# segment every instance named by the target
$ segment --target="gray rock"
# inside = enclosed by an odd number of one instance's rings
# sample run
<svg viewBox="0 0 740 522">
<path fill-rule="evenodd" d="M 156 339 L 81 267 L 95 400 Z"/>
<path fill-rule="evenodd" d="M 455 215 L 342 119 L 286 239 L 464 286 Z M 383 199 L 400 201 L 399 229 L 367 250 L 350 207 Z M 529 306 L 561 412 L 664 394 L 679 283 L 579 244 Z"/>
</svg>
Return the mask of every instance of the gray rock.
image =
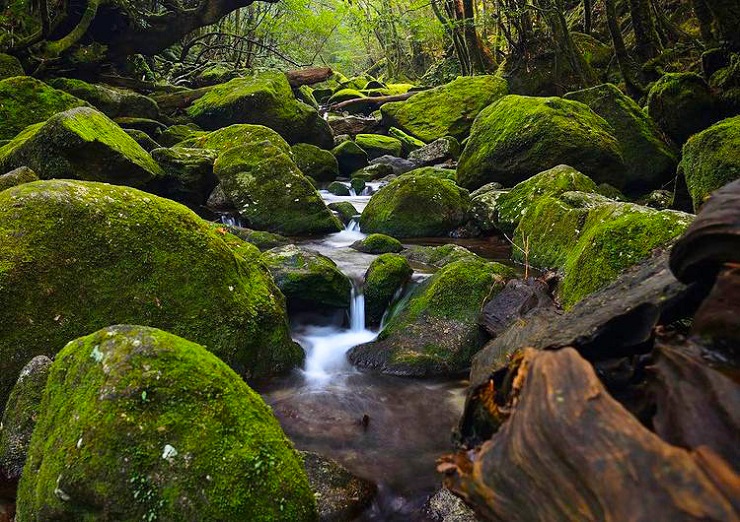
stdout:
<svg viewBox="0 0 740 522">
<path fill-rule="evenodd" d="M 422 509 L 423 514 L 427 516 L 432 522 L 476 522 L 479 520 L 471 508 L 466 505 L 463 500 L 453 494 L 447 489 L 443 487 L 427 500 Z"/>
<path fill-rule="evenodd" d="M 401 158 L 386 155 L 375 159 L 370 162 L 371 165 L 387 165 L 391 167 L 393 171 L 393 174 L 398 175 L 411 171 L 417 168 L 417 166 L 414 162 Z"/>
<path fill-rule="evenodd" d="M 459 157 L 461 150 L 460 144 L 455 138 L 447 136 L 439 139 L 417 150 L 413 151 L 409 154 L 409 160 L 420 166 L 431 166 L 456 161 Z"/>
<path fill-rule="evenodd" d="M 27 167 L 23 166 L 9 172 L 0 176 L 0 191 L 7 189 L 14 186 L 39 180 L 39 178 L 33 170 Z"/>
</svg>

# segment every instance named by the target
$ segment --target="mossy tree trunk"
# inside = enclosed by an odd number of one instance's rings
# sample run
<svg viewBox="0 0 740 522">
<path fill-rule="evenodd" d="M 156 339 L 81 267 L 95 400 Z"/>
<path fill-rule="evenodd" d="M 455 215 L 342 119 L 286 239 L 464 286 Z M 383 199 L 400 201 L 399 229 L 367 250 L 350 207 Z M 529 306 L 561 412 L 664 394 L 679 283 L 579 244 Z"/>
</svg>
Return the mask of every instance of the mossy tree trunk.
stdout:
<svg viewBox="0 0 740 522">
<path fill-rule="evenodd" d="M 659 53 L 661 46 L 652 15 L 649 0 L 629 0 L 630 18 L 631 16 L 632 26 L 636 41 L 636 52 L 639 58 L 644 62 L 648 61 Z"/>
<path fill-rule="evenodd" d="M 626 88 L 631 97 L 637 97 L 641 96 L 645 90 L 639 78 L 640 74 L 639 67 L 627 50 L 621 31 L 617 13 L 615 0 L 605 0 L 607 23 L 615 51 L 618 64 L 625 83 Z"/>
<path fill-rule="evenodd" d="M 718 35 L 720 42 L 734 50 L 740 50 L 740 2 L 737 0 L 706 0 L 706 4 L 711 12 L 714 18 Z"/>
</svg>

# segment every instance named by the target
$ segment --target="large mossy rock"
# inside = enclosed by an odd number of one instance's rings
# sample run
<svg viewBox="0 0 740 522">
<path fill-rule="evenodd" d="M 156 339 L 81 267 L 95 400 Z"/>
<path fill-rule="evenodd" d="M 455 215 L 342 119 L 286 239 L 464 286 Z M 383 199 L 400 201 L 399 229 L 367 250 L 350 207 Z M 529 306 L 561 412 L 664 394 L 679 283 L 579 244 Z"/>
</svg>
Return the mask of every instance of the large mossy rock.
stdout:
<svg viewBox="0 0 740 522">
<path fill-rule="evenodd" d="M 578 101 L 587 105 L 597 114 L 606 120 L 614 130 L 613 134 L 618 140 L 624 157 L 626 178 L 623 188 L 625 192 L 640 195 L 659 187 L 674 177 L 678 156 L 675 146 L 669 142 L 655 122 L 630 98 L 624 94 L 613 84 L 604 84 L 599 86 L 566 94 L 564 98 Z"/>
<path fill-rule="evenodd" d="M 214 87 L 204 96 L 195 101 L 188 111 L 189 116 L 204 129 L 215 130 L 235 123 L 247 123 L 264 125 L 276 131 L 290 143 L 310 143 L 326 149 L 330 148 L 333 143 L 332 131 L 328 124 L 315 109 L 297 100 L 294 96 L 285 74 L 279 71 L 256 72 L 252 77 L 235 79 L 227 83 Z"/>
<path fill-rule="evenodd" d="M 481 112 L 473 125 L 470 138 L 460 159 L 456 178 L 462 186 L 473 190 L 491 182 L 497 182 L 510 187 L 540 172 L 561 164 L 570 165 L 599 183 L 607 182 L 619 188 L 625 185 L 624 164 L 618 140 L 614 137 L 612 128 L 607 122 L 582 103 L 555 97 L 543 98 L 509 95 L 494 103 Z"/>
<path fill-rule="evenodd" d="M 40 81 L 29 77 L 21 76 L 0 80 L 0 140 L 8 140 L 13 138 L 27 127 L 46 120 L 56 114 L 76 107 L 87 106 L 86 102 L 65 92 L 53 88 Z"/>
<path fill-rule="evenodd" d="M 646 109 L 648 114 L 670 138 L 680 145 L 684 143 L 692 135 L 710 126 L 715 118 L 715 108 L 709 88 L 705 81 L 698 75 L 694 73 L 668 73 L 653 84 L 648 93 Z"/>
<path fill-rule="evenodd" d="M 309 176 L 319 182 L 330 182 L 335 180 L 339 174 L 339 166 L 336 158 L 331 152 L 309 144 L 300 143 L 295 145 L 291 148 L 295 165 L 307 176 Z"/>
<path fill-rule="evenodd" d="M 532 205 L 521 219 L 513 241 L 523 250 L 515 249 L 513 254 L 516 259 L 540 268 L 560 269 L 565 274 L 557 292 L 563 305 L 568 309 L 588 295 L 604 287 L 618 277 L 627 268 L 649 257 L 654 249 L 665 246 L 680 236 L 692 220 L 692 215 L 668 210 L 660 211 L 634 204 L 618 202 L 598 195 L 579 192 L 567 192 L 557 196 L 544 196 Z"/>
<path fill-rule="evenodd" d="M 452 136 L 461 141 L 466 138 L 477 115 L 487 106 L 508 93 L 507 81 L 497 76 L 476 76 L 474 77 L 460 77 L 447 84 L 428 91 L 422 92 L 403 102 L 386 103 L 381 108 L 383 123 L 386 128 L 395 127 L 412 136 L 425 142 L 431 142 L 445 136 Z"/>
<path fill-rule="evenodd" d="M 355 138 L 355 143 L 366 152 L 369 160 L 372 160 L 387 155 L 399 157 L 402 153 L 402 142 L 396 138 L 377 134 L 358 134 Z"/>
<path fill-rule="evenodd" d="M 163 170 L 164 174 L 146 187 L 148 191 L 184 204 L 192 208 L 197 208 L 205 205 L 209 196 L 218 184 L 218 180 L 213 171 L 214 163 L 217 157 L 217 152 L 206 149 L 167 148 L 158 148 L 151 151 L 151 156 Z"/>
<path fill-rule="evenodd" d="M 61 178 L 103 182 L 140 187 L 163 174 L 162 169 L 140 145 L 121 128 L 101 112 L 89 107 L 79 107 L 53 116 L 45 122 L 30 126 L 9 143 L 0 149 L 0 171 L 26 166 L 35 171 L 41 179 Z"/>
<path fill-rule="evenodd" d="M 11 187 L 39 180 L 39 178 L 33 170 L 27 167 L 23 166 L 1 175 L 0 176 L 0 191 L 5 190 Z"/>
<path fill-rule="evenodd" d="M 726 119 L 691 137 L 684 146 L 680 170 L 683 174 L 696 212 L 712 192 L 733 181 L 740 178 L 740 116 Z"/>
<path fill-rule="evenodd" d="M 403 246 L 400 241 L 392 237 L 383 234 L 379 234 L 371 234 L 363 239 L 353 243 L 350 247 L 360 252 L 375 255 L 390 253 L 397 253 L 403 250 Z"/>
<path fill-rule="evenodd" d="M 4 405 L 9 391 L 24 364 L 35 355 L 53 356 L 67 341 L 113 323 L 134 323 L 160 327 L 201 343 L 245 377 L 265 377 L 292 368 L 302 360 L 303 350 L 290 340 L 284 299 L 259 259 L 260 251 L 246 244 L 236 256 L 220 234 L 184 206 L 134 189 L 89 182 L 53 180 L 29 183 L 0 192 L 0 314 L 0 407 Z"/>
<path fill-rule="evenodd" d="M 345 141 L 333 148 L 331 152 L 335 157 L 338 163 L 339 171 L 342 176 L 348 177 L 356 171 L 368 166 L 369 160 L 367 153 L 358 144 L 353 141 Z"/>
<path fill-rule="evenodd" d="M 397 238 L 445 236 L 465 222 L 470 205 L 468 192 L 456 185 L 453 181 L 426 175 L 405 175 L 391 182 L 373 195 L 362 214 L 360 219 L 361 229 L 367 233 L 383 233 Z"/>
<path fill-rule="evenodd" d="M 229 201 L 233 204 L 248 227 L 287 235 L 320 234 L 342 231 L 342 224 L 326 206 L 319 194 L 310 182 L 301 172 L 286 153 L 266 141 L 229 149 L 218 157 L 213 170 L 221 181 L 221 188 Z"/>
<path fill-rule="evenodd" d="M 277 285 L 286 297 L 290 310 L 314 310 L 318 307 L 323 308 L 349 308 L 351 299 L 352 285 L 348 277 L 341 272 L 334 261 L 318 252 L 293 245 L 288 245 L 269 250 L 264 253 L 262 258 L 273 276 Z"/>
<path fill-rule="evenodd" d="M 212 150 L 220 153 L 234 147 L 255 143 L 268 142 L 286 154 L 291 152 L 290 145 L 275 131 L 263 125 L 243 124 L 235 124 L 212 132 L 192 137 L 177 144 L 176 148 L 199 148 Z"/>
<path fill-rule="evenodd" d="M 25 76 L 25 73 L 21 63 L 16 57 L 6 54 L 0 52 L 0 80 L 13 77 L 21 76 Z"/>
<path fill-rule="evenodd" d="M 266 403 L 224 363 L 200 345 L 154 328 L 121 325 L 109 327 L 66 344 L 51 368 L 25 470 L 18 490 L 17 521 L 79 519 L 114 520 L 282 520 L 317 521 L 316 507 L 301 460 Z"/>
<path fill-rule="evenodd" d="M 405 257 L 392 253 L 384 253 L 373 260 L 365 274 L 363 288 L 364 288 L 366 325 L 371 328 L 380 326 L 383 317 L 399 291 L 410 281 L 413 271 Z"/>
<path fill-rule="evenodd" d="M 157 120 L 160 116 L 159 106 L 153 99 L 135 92 L 103 85 L 90 84 L 79 79 L 57 78 L 48 82 L 52 87 L 66 92 L 78 98 L 86 101 L 111 118 L 128 117 L 133 117 Z"/>
<path fill-rule="evenodd" d="M 191 122 L 190 124 L 178 124 L 168 127 L 157 139 L 160 144 L 165 147 L 172 147 L 186 140 L 202 136 L 208 133 L 202 130 L 201 128 Z"/>
<path fill-rule="evenodd" d="M 398 375 L 422 377 L 459 375 L 469 367 L 472 357 L 484 345 L 485 337 L 477 321 L 480 310 L 486 299 L 495 295 L 496 290 L 503 287 L 505 278 L 512 275 L 512 270 L 500 264 L 474 260 L 452 262 L 440 270 L 415 289 L 405 305 L 392 316 L 376 341 L 355 347 L 348 352 L 349 361 L 360 368 Z"/>
</svg>

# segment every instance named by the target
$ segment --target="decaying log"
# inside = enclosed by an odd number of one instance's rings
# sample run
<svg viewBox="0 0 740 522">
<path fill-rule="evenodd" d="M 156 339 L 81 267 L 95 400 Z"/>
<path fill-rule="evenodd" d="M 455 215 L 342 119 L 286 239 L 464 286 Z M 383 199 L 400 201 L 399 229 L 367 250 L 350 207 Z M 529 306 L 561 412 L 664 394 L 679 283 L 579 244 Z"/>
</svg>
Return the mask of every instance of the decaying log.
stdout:
<svg viewBox="0 0 740 522">
<path fill-rule="evenodd" d="M 520 362 L 512 370 L 507 397 L 494 397 L 509 413 L 498 432 L 479 448 L 440 459 L 439 470 L 446 474 L 445 486 L 465 498 L 485 519 L 506 521 L 611 520 L 616 521 L 699 520 L 738 521 L 738 511 L 730 499 L 740 499 L 740 480 L 723 459 L 704 447 L 699 453 L 669 445 L 644 427 L 607 393 L 590 364 L 572 348 L 556 351 L 526 350 Z"/>
<path fill-rule="evenodd" d="M 422 91 L 412 91 L 403 94 L 384 96 L 359 98 L 355 98 L 331 105 L 328 110 L 335 112 L 350 111 L 355 108 L 359 107 L 363 110 L 371 111 L 376 110 L 385 103 L 401 101 L 405 101 Z"/>
<path fill-rule="evenodd" d="M 185 90 L 175 93 L 159 95 L 153 97 L 163 113 L 170 113 L 187 108 L 194 102 L 203 96 L 211 90 L 214 86 L 209 86 L 201 88 L 189 90 Z"/>
<path fill-rule="evenodd" d="M 317 68 L 308 68 L 285 72 L 289 83 L 294 89 L 303 85 L 312 85 L 327 80 L 334 74 L 330 67 L 319 67 Z"/>
<path fill-rule="evenodd" d="M 344 135 L 349 135 L 354 138 L 357 134 L 365 134 L 380 133 L 381 129 L 381 122 L 375 118 L 369 117 L 347 116 L 346 117 L 334 118 L 329 119 L 329 124 L 335 136 Z"/>
<path fill-rule="evenodd" d="M 549 294 L 549 288 L 547 282 L 537 279 L 531 278 L 527 280 L 512 280 L 507 283 L 503 290 L 496 295 L 484 305 L 479 322 L 486 330 L 494 338 L 502 333 L 512 324 L 528 312 L 536 308 L 547 308 L 554 309 L 555 305 Z"/>
<path fill-rule="evenodd" d="M 709 345 L 714 352 L 724 360 L 732 364 L 739 369 L 740 365 L 740 264 L 726 265 L 718 274 L 711 291 L 695 315 L 691 331 L 692 335 L 700 338 Z"/>
</svg>

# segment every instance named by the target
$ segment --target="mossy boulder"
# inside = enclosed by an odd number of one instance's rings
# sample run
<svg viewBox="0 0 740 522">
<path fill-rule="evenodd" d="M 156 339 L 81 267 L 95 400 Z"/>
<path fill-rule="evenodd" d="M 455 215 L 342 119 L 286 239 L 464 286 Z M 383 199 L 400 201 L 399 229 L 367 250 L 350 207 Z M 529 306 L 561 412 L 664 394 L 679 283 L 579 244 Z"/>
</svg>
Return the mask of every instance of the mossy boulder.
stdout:
<svg viewBox="0 0 740 522">
<path fill-rule="evenodd" d="M 413 271 L 405 257 L 392 253 L 384 253 L 373 260 L 366 272 L 364 278 L 365 314 L 366 326 L 372 328 L 379 327 L 387 310 L 401 289 L 410 281 Z"/>
<path fill-rule="evenodd" d="M 294 161 L 296 165 L 304 174 L 313 178 L 319 182 L 330 182 L 335 180 L 339 174 L 339 166 L 336 157 L 330 152 L 310 144 L 300 143 L 291 147 Z"/>
<path fill-rule="evenodd" d="M 17 481 L 20 477 L 27 458 L 28 450 L 39 412 L 43 393 L 47 380 L 52 362 L 47 356 L 37 356 L 24 366 L 10 394 L 0 425 L 0 481 Z"/>
<path fill-rule="evenodd" d="M 395 127 L 391 127 L 388 131 L 388 135 L 400 141 L 402 145 L 402 157 L 406 157 L 413 151 L 423 147 L 427 144 L 423 141 L 413 137 L 399 129 Z"/>
<path fill-rule="evenodd" d="M 367 186 L 366 181 L 361 177 L 353 177 L 350 181 L 350 186 L 354 191 L 356 195 L 361 195 Z"/>
<path fill-rule="evenodd" d="M 620 188 L 625 184 L 623 159 L 619 144 L 610 125 L 603 119 L 582 103 L 555 97 L 543 98 L 509 95 L 492 104 L 481 113 L 473 126 L 470 138 L 460 159 L 457 174 L 458 183 L 466 188 L 475 189 L 489 182 L 498 182 L 510 187 L 538 173 L 560 164 L 570 165 L 598 182 L 608 182 Z"/>
<path fill-rule="evenodd" d="M 0 80 L 13 77 L 21 76 L 25 76 L 24 70 L 19 60 L 15 57 L 4 53 L 0 53 Z"/>
<path fill-rule="evenodd" d="M 4 404 L 8 393 L 24 364 L 35 355 L 53 356 L 68 340 L 113 323 L 135 323 L 160 327 L 198 341 L 247 378 L 265 377 L 287 370 L 302 362 L 303 352 L 290 338 L 283 297 L 259 260 L 259 250 L 249 247 L 236 256 L 220 235 L 194 213 L 178 203 L 130 188 L 83 181 L 52 180 L 29 183 L 0 192 L 0 315 L 0 405 Z"/>
<path fill-rule="evenodd" d="M 291 144 L 300 143 L 309 143 L 328 149 L 333 145 L 333 135 L 328 123 L 320 116 L 317 110 L 296 99 L 284 73 L 279 71 L 256 72 L 252 77 L 234 79 L 227 83 L 215 87 L 192 104 L 188 110 L 189 116 L 204 129 L 215 130 L 232 124 L 245 123 L 264 125 L 276 131 Z"/>
<path fill-rule="evenodd" d="M 57 78 L 48 82 L 52 87 L 66 92 L 78 98 L 86 101 L 112 119 L 120 117 L 132 117 L 156 120 L 160 117 L 160 111 L 158 105 L 153 99 L 135 92 L 118 88 L 102 85 L 91 84 L 77 79 Z"/>
<path fill-rule="evenodd" d="M 371 234 L 365 238 L 356 242 L 351 245 L 351 248 L 364 253 L 378 255 L 378 254 L 393 253 L 397 253 L 404 249 L 400 241 L 392 237 L 382 234 L 375 234 Z"/>
<path fill-rule="evenodd" d="M 366 152 L 369 160 L 372 160 L 385 155 L 397 156 L 401 156 L 402 152 L 402 145 L 401 141 L 393 137 L 376 134 L 358 134 L 355 138 L 355 143 Z"/>
<path fill-rule="evenodd" d="M 466 260 L 471 260 L 484 261 L 484 259 L 464 247 L 451 243 L 435 247 L 433 246 L 411 245 L 401 253 L 409 262 L 418 263 L 431 267 L 440 268 L 457 261 Z"/>
<path fill-rule="evenodd" d="M 646 108 L 649 115 L 667 135 L 680 145 L 684 143 L 692 135 L 710 126 L 715 118 L 715 106 L 708 85 L 700 76 L 694 73 L 668 73 L 653 84 L 648 93 Z"/>
<path fill-rule="evenodd" d="M 23 166 L 1 175 L 0 176 L 0 192 L 11 187 L 39 180 L 39 178 L 33 170 L 27 167 Z"/>
<path fill-rule="evenodd" d="M 266 251 L 263 255 L 263 259 L 273 276 L 277 285 L 285 295 L 290 310 L 314 310 L 318 308 L 349 308 L 351 297 L 352 285 L 348 277 L 341 272 L 334 261 L 318 252 L 293 245 L 288 245 Z"/>
<path fill-rule="evenodd" d="M 351 202 L 347 201 L 341 201 L 328 204 L 328 208 L 336 213 L 341 221 L 345 224 L 349 223 L 353 219 L 359 215 L 357 210 Z"/>
<path fill-rule="evenodd" d="M 394 174 L 394 170 L 390 165 L 382 163 L 368 165 L 360 170 L 354 171 L 351 175 L 352 181 L 361 180 L 365 183 L 386 177 Z"/>
<path fill-rule="evenodd" d="M 351 100 L 356 99 L 366 98 L 367 96 L 358 90 L 351 88 L 345 88 L 337 91 L 328 98 L 327 104 L 331 105 Z"/>
<path fill-rule="evenodd" d="M 123 129 L 133 140 L 146 151 L 151 153 L 152 150 L 159 148 L 162 146 L 155 141 L 146 133 L 142 131 L 134 129 Z"/>
<path fill-rule="evenodd" d="M 454 181 L 456 180 L 456 170 L 448 168 L 432 166 L 421 167 L 402 174 L 400 176 L 421 175 L 426 175 Z"/>
<path fill-rule="evenodd" d="M 385 128 L 395 127 L 420 140 L 430 142 L 445 136 L 452 136 L 461 141 L 468 136 L 471 126 L 479 112 L 487 106 L 508 93 L 508 86 L 504 79 L 494 76 L 476 76 L 472 77 L 460 77 L 449 83 L 431 90 L 418 93 L 406 101 L 387 103 L 380 108 Z"/>
<path fill-rule="evenodd" d="M 191 123 L 189 124 L 179 124 L 173 125 L 164 130 L 158 138 L 160 144 L 165 147 L 172 147 L 183 141 L 205 135 L 208 133 L 196 125 Z"/>
<path fill-rule="evenodd" d="M 308 105 L 313 108 L 319 110 L 320 106 L 313 93 L 313 88 L 307 85 L 302 85 L 296 89 L 294 89 L 294 93 L 297 99 Z"/>
<path fill-rule="evenodd" d="M 351 195 L 350 188 L 342 182 L 334 181 L 328 185 L 327 190 L 333 195 L 346 197 Z"/>
<path fill-rule="evenodd" d="M 660 186 L 674 177 L 678 156 L 675 146 L 669 142 L 655 122 L 630 98 L 624 94 L 613 84 L 604 84 L 599 86 L 566 94 L 564 98 L 575 100 L 586 104 L 597 114 L 606 120 L 614 130 L 613 134 L 619 141 L 626 165 L 624 191 L 633 194 L 642 194 Z"/>
<path fill-rule="evenodd" d="M 268 142 L 288 155 L 291 151 L 291 147 L 278 133 L 271 129 L 262 125 L 242 124 L 235 124 L 206 134 L 194 136 L 184 141 L 179 142 L 175 147 L 182 148 L 200 148 L 213 150 L 220 153 L 234 147 L 255 143 Z"/>
<path fill-rule="evenodd" d="M 334 147 L 331 151 L 338 163 L 339 167 L 339 171 L 342 176 L 348 177 L 354 172 L 368 166 L 369 160 L 367 153 L 353 141 L 345 141 Z"/>
<path fill-rule="evenodd" d="M 241 240 L 253 245 L 261 251 L 265 251 L 274 248 L 291 244 L 290 239 L 280 235 L 262 231 L 258 231 L 246 228 L 234 226 L 225 226 L 224 228 L 232 235 L 237 237 Z"/>
<path fill-rule="evenodd" d="M 9 140 L 13 138 L 30 125 L 45 121 L 55 114 L 77 107 L 86 106 L 86 102 L 63 91 L 55 89 L 40 81 L 29 77 L 21 76 L 0 80 L 0 140 Z"/>
<path fill-rule="evenodd" d="M 152 157 L 160 166 L 165 174 L 147 186 L 148 191 L 184 204 L 192 208 L 197 208 L 205 205 L 209 196 L 218 184 L 218 180 L 213 171 L 214 163 L 218 155 L 215 151 L 206 149 L 166 148 L 158 148 L 151 152 Z"/>
<path fill-rule="evenodd" d="M 388 319 L 387 324 L 376 341 L 355 347 L 348 352 L 349 361 L 358 367 L 389 374 L 420 377 L 450 376 L 461 375 L 469 368 L 472 357 L 484 345 L 485 337 L 477 321 L 483 303 L 504 286 L 506 279 L 513 276 L 512 270 L 500 264 L 473 260 L 452 262 L 434 274 L 415 289 L 406 303 Z"/>
<path fill-rule="evenodd" d="M 668 210 L 660 211 L 630 203 L 617 202 L 599 195 L 580 192 L 567 192 L 557 196 L 546 196 L 539 199 L 523 216 L 516 230 L 514 242 L 524 250 L 514 249 L 514 258 L 541 268 L 554 268 L 562 271 L 564 276 L 558 292 L 562 304 L 568 309 L 586 296 L 602 288 L 615 279 L 627 268 L 647 258 L 655 248 L 664 246 L 681 235 L 692 219 L 692 215 Z"/>
<path fill-rule="evenodd" d="M 318 192 L 296 166 L 288 155 L 268 142 L 262 142 L 232 148 L 221 154 L 215 163 L 214 171 L 221 182 L 220 187 L 227 198 L 234 206 L 248 227 L 286 235 L 320 234 L 340 231 L 344 227 L 326 206 Z"/>
<path fill-rule="evenodd" d="M 712 192 L 733 181 L 740 178 L 740 116 L 726 119 L 691 137 L 683 147 L 683 156 L 679 169 L 685 179 L 696 212 Z"/>
<path fill-rule="evenodd" d="M 225 364 L 202 346 L 155 328 L 122 325 L 109 327 L 66 344 L 51 368 L 25 470 L 19 486 L 17 521 L 61 519 L 144 520 L 317 520 L 316 507 L 300 457 L 264 401 Z"/>
<path fill-rule="evenodd" d="M 119 117 L 114 119 L 114 122 L 124 129 L 129 129 L 138 130 L 144 132 L 153 139 L 158 139 L 161 134 L 168 127 L 160 122 L 152 119 L 133 117 Z"/>
<path fill-rule="evenodd" d="M 26 129 L 8 144 L 0 149 L 0 171 L 27 166 L 36 172 L 42 179 L 61 178 L 104 182 L 139 187 L 162 175 L 162 169 L 139 144 L 109 118 L 93 108 L 81 107 L 57 114 L 45 122 L 34 125 Z"/>
<path fill-rule="evenodd" d="M 198 74 L 193 80 L 193 84 L 197 87 L 213 86 L 227 82 L 239 76 L 239 72 L 233 68 L 224 66 L 225 65 L 217 64 L 207 68 Z"/>
<path fill-rule="evenodd" d="M 427 175 L 405 175 L 394 180 L 374 194 L 362 214 L 360 222 L 362 230 L 368 233 L 384 233 L 399 238 L 445 236 L 465 222 L 470 205 L 468 192 L 451 181 Z"/>
</svg>

